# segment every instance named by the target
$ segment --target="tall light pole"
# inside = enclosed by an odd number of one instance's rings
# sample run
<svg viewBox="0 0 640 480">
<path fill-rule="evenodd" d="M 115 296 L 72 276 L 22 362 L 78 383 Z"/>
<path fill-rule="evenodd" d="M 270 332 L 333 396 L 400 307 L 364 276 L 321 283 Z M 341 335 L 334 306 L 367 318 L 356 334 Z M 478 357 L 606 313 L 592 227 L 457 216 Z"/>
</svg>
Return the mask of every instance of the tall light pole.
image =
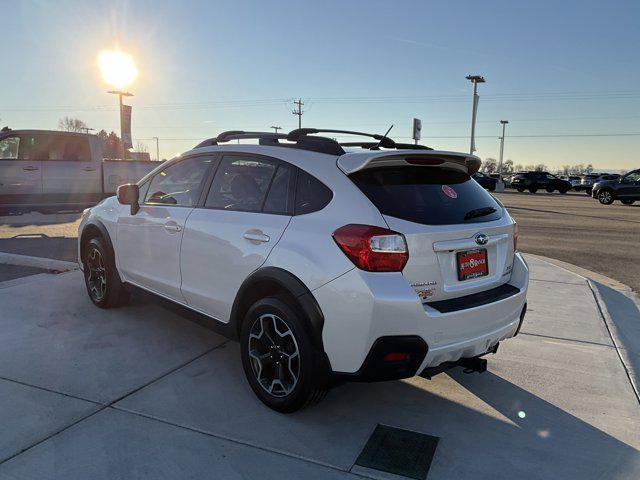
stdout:
<svg viewBox="0 0 640 480">
<path fill-rule="evenodd" d="M 155 138 L 156 144 L 156 160 L 159 161 L 159 137 L 153 137 L 154 140 Z"/>
<path fill-rule="evenodd" d="M 120 135 L 121 143 L 121 150 L 122 160 L 126 160 L 125 156 L 124 135 L 124 125 L 122 112 L 123 106 L 123 97 L 129 97 L 134 95 L 129 92 L 123 91 L 114 90 L 112 91 L 108 91 L 107 93 L 118 95 L 119 101 L 120 123 L 121 137 Z"/>
<path fill-rule="evenodd" d="M 277 135 L 278 131 L 279 130 L 283 128 L 279 126 L 271 126 L 270 128 L 274 129 L 274 130 Z"/>
<path fill-rule="evenodd" d="M 123 110 L 123 97 L 128 97 L 133 95 L 124 89 L 135 80 L 138 72 L 132 57 L 128 54 L 119 50 L 106 50 L 99 53 L 97 58 L 97 62 L 102 74 L 104 81 L 114 89 L 107 92 L 118 96 L 119 104 L 121 139 L 122 145 L 121 152 L 123 161 L 125 158 L 124 133 Z"/>
<path fill-rule="evenodd" d="M 506 120 L 501 120 L 500 123 L 502 126 L 502 135 L 500 138 L 501 142 L 500 143 L 500 151 L 498 168 L 498 172 L 501 176 L 502 172 L 503 160 L 504 142 L 505 138 L 505 132 L 506 126 L 509 122 Z"/>
<path fill-rule="evenodd" d="M 475 128 L 477 112 L 478 103 L 477 86 L 478 83 L 485 83 L 485 80 L 483 76 L 475 75 L 469 75 L 465 78 L 473 83 L 473 92 L 472 115 L 471 128 L 470 151 L 471 155 L 475 150 Z"/>
</svg>

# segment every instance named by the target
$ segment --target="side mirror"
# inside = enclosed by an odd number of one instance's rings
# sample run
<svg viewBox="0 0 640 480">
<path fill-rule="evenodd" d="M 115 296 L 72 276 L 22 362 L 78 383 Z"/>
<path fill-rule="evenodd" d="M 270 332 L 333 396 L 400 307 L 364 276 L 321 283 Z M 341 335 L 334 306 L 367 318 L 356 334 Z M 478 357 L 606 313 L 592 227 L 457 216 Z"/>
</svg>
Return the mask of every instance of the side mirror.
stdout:
<svg viewBox="0 0 640 480">
<path fill-rule="evenodd" d="M 119 203 L 123 205 L 131 205 L 131 215 L 135 215 L 139 210 L 139 205 L 138 201 L 139 197 L 139 188 L 137 184 L 125 184 L 118 187 L 117 192 L 117 198 Z"/>
</svg>

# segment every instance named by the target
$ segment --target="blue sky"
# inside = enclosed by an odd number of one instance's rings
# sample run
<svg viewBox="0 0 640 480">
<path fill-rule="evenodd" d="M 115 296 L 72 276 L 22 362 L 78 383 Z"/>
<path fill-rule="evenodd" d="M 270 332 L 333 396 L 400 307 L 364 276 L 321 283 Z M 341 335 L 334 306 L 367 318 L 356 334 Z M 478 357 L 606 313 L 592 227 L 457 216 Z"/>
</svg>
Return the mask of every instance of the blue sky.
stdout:
<svg viewBox="0 0 640 480">
<path fill-rule="evenodd" d="M 289 99 L 301 97 L 305 103 L 303 125 L 383 132 L 393 123 L 392 137 L 409 137 L 412 116 L 423 119 L 423 143 L 440 149 L 468 150 L 471 86 L 464 77 L 471 73 L 484 75 L 488 82 L 480 86 L 477 153 L 482 158 L 498 156 L 499 119 L 509 119 L 504 156 L 522 165 L 544 163 L 552 167 L 589 162 L 601 169 L 627 169 L 640 167 L 640 134 L 640 123 L 640 3 L 636 1 L 449 1 L 333 1 L 311 2 L 251 1 L 168 2 L 154 1 L 0 1 L 3 14 L 4 66 L 0 81 L 0 123 L 16 128 L 56 128 L 59 117 L 77 116 L 96 129 L 119 130 L 114 98 L 107 94 L 95 62 L 98 51 L 117 46 L 133 55 L 141 74 L 132 86 L 133 136 L 155 150 L 151 137 L 160 136 L 161 157 L 168 157 L 226 129 L 266 129 L 275 123 L 289 130 L 297 125 Z M 585 135 L 614 134 L 619 136 L 548 137 L 552 135 Z"/>
</svg>

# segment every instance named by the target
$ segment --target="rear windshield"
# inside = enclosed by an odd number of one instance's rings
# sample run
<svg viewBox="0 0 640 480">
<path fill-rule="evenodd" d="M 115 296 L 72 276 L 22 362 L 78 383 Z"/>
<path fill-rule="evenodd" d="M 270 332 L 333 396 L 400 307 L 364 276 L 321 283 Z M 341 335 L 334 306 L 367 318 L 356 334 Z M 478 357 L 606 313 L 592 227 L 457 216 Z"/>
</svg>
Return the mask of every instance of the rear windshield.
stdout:
<svg viewBox="0 0 640 480">
<path fill-rule="evenodd" d="M 351 179 L 383 214 L 422 224 L 435 225 L 487 222 L 499 219 L 502 215 L 502 207 L 481 186 L 468 175 L 458 171 L 436 168 L 414 166 L 416 167 L 393 167 L 374 169 L 365 169 L 350 175 Z"/>
</svg>

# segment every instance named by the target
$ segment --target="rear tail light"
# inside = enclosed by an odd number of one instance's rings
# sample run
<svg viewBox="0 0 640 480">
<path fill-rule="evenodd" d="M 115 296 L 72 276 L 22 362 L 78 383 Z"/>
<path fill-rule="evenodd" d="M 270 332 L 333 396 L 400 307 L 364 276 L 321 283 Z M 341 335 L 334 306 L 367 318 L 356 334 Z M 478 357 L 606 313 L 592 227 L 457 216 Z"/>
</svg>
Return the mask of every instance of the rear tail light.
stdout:
<svg viewBox="0 0 640 480">
<path fill-rule="evenodd" d="M 518 227 L 517 223 L 514 223 L 514 235 L 513 239 L 514 245 L 514 252 L 517 251 L 518 243 L 518 235 L 519 237 Z"/>
<path fill-rule="evenodd" d="M 402 234 L 380 227 L 356 224 L 350 224 L 337 229 L 333 234 L 333 238 L 348 258 L 360 269 L 373 272 L 400 272 L 408 261 L 408 253 L 406 241 Z"/>
</svg>

